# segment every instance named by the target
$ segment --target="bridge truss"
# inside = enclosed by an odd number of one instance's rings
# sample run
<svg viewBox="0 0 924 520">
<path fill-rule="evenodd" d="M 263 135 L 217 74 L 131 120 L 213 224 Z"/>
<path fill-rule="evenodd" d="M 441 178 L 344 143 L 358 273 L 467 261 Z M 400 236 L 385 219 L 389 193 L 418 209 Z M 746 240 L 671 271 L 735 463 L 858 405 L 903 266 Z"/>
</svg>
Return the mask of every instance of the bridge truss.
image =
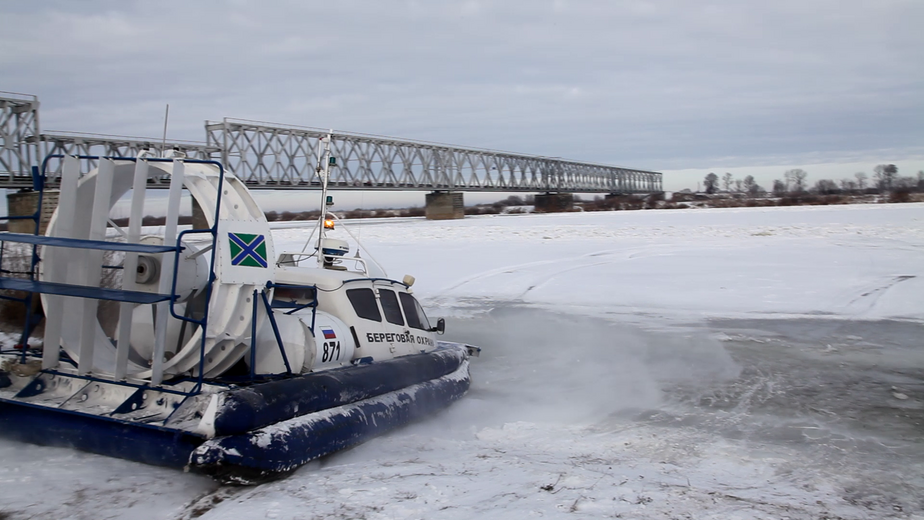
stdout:
<svg viewBox="0 0 924 520">
<path fill-rule="evenodd" d="M 31 166 L 36 164 L 42 156 L 39 143 L 32 137 L 40 134 L 39 125 L 39 102 L 37 96 L 7 92 L 0 92 L 0 176 L 6 175 L 6 181 L 12 180 L 14 177 L 31 178 Z"/>
<path fill-rule="evenodd" d="M 662 173 L 551 158 L 352 133 L 333 132 L 332 151 L 339 164 L 331 172 L 331 185 L 343 189 L 367 189 L 449 191 L 489 191 L 642 193 L 662 192 Z M 319 185 L 314 173 L 316 151 L 319 139 L 329 135 L 327 130 L 276 125 L 226 118 L 222 122 L 206 123 L 207 147 L 220 150 L 218 158 L 250 186 L 280 189 L 305 188 Z"/>
<path fill-rule="evenodd" d="M 48 156 L 80 155 L 81 172 L 86 173 L 98 166 L 98 157 L 136 157 L 145 151 L 158 156 L 164 156 L 165 152 L 180 153 L 191 159 L 210 159 L 218 150 L 210 149 L 201 143 L 188 141 L 168 141 L 140 138 L 62 132 L 40 134 L 41 141 L 45 146 Z M 60 175 L 63 164 L 62 159 L 56 157 L 49 160 L 47 171 L 51 178 L 56 178 Z M 150 182 L 154 186 L 161 184 L 166 188 L 170 180 L 154 177 Z"/>
<path fill-rule="evenodd" d="M 662 173 L 552 158 L 353 133 L 333 132 L 331 149 L 338 162 L 331 174 L 331 186 L 336 189 L 442 191 L 621 193 L 649 193 L 662 191 Z M 206 143 L 70 133 L 41 133 L 39 127 L 38 100 L 35 96 L 0 94 L 0 188 L 26 188 L 32 186 L 30 168 L 47 155 L 111 156 L 136 156 L 146 150 L 161 155 L 166 150 L 181 152 L 191 158 L 220 160 L 252 189 L 310 189 L 320 187 L 315 172 L 318 141 L 329 133 L 325 130 L 226 118 L 220 122 L 205 122 Z M 61 167 L 61 160 L 52 159 L 47 170 L 53 182 Z M 87 172 L 96 166 L 94 159 L 82 159 L 81 170 Z"/>
</svg>

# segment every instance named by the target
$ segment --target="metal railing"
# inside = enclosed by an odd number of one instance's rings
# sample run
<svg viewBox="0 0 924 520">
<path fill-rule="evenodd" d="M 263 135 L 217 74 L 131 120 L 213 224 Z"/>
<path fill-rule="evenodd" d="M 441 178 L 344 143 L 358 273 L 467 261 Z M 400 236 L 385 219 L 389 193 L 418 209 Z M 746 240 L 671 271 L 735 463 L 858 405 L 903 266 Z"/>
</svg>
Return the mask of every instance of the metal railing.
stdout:
<svg viewBox="0 0 924 520">
<path fill-rule="evenodd" d="M 40 143 L 29 138 L 40 134 L 39 117 L 39 102 L 37 96 L 31 95 L 0 91 L 0 186 L 18 184 L 14 187 L 29 187 L 32 182 L 31 168 L 39 164 L 44 154 Z"/>
<path fill-rule="evenodd" d="M 338 162 L 331 172 L 330 186 L 334 189 L 409 191 L 647 193 L 663 191 L 661 173 L 557 158 L 337 131 L 332 133 L 332 152 Z M 205 122 L 206 143 L 199 142 L 67 132 L 42 133 L 39 128 L 38 99 L 33 96 L 0 93 L 0 188 L 28 188 L 31 184 L 30 167 L 48 155 L 105 156 L 134 157 L 145 151 L 179 152 L 192 159 L 220 161 L 251 189 L 317 189 L 321 184 L 315 172 L 315 158 L 319 139 L 328 136 L 329 130 L 227 118 L 219 122 Z M 48 180 L 54 184 L 60 173 L 61 163 L 52 163 L 48 171 Z M 97 166 L 93 159 L 82 159 L 81 170 L 86 173 Z M 167 187 L 162 178 L 150 180 L 150 187 Z"/>
<path fill-rule="evenodd" d="M 251 188 L 302 189 L 320 186 L 314 167 L 314 156 L 320 139 L 332 134 L 332 154 L 336 157 L 337 167 L 331 171 L 330 186 L 337 189 L 371 189 L 428 191 L 561 192 L 644 193 L 662 191 L 662 173 L 546 157 L 362 134 L 330 131 L 314 128 L 275 125 L 267 123 L 226 118 L 222 122 L 206 122 L 207 149 L 218 150 L 222 162 Z"/>
</svg>

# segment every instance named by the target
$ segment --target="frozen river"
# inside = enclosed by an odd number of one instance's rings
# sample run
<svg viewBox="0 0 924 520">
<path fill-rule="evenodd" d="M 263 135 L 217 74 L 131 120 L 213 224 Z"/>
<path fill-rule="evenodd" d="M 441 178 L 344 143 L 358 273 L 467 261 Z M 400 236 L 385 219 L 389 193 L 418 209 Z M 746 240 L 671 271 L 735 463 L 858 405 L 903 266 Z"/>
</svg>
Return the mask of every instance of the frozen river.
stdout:
<svg viewBox="0 0 924 520">
<path fill-rule="evenodd" d="M 433 316 L 447 316 L 447 338 L 481 345 L 485 351 L 473 364 L 473 388 L 467 397 L 440 415 L 304 467 L 286 479 L 250 488 L 220 487 L 203 477 L 67 450 L 0 441 L 0 518 L 366 518 L 469 518 L 862 519 L 897 518 L 924 519 L 924 231 L 924 204 L 619 212 L 477 217 L 460 221 L 380 220 L 350 226 L 393 277 L 417 276 L 416 292 Z M 301 249 L 305 230 L 281 227 L 274 233 L 282 249 Z"/>
</svg>

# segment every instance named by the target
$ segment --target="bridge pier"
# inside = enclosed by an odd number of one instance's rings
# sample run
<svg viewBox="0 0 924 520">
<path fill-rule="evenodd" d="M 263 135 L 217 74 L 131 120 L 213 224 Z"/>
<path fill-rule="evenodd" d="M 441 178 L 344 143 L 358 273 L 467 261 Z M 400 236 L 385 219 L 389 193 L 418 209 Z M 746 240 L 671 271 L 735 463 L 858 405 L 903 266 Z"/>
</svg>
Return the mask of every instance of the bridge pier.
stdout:
<svg viewBox="0 0 924 520">
<path fill-rule="evenodd" d="M 547 193 L 535 195 L 535 212 L 563 212 L 570 211 L 573 207 L 574 197 L 572 193 Z"/>
<path fill-rule="evenodd" d="M 464 201 L 462 192 L 449 192 L 435 191 L 425 195 L 426 218 L 432 220 L 455 219 L 460 219 L 464 218 Z"/>
<path fill-rule="evenodd" d="M 29 190 L 7 194 L 8 216 L 33 216 L 38 208 L 39 192 Z M 41 219 L 39 233 L 44 235 L 51 217 L 58 205 L 59 191 L 47 189 L 43 194 Z M 8 220 L 8 231 L 16 233 L 35 234 L 35 221 L 28 219 Z"/>
</svg>

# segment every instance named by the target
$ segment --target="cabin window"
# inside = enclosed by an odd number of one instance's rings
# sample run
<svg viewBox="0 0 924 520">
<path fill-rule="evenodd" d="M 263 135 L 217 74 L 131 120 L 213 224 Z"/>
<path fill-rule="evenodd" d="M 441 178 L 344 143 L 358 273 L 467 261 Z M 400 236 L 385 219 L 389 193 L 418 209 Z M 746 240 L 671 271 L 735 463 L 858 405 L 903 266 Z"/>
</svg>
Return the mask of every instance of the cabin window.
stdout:
<svg viewBox="0 0 924 520">
<path fill-rule="evenodd" d="M 427 331 L 430 327 L 428 320 L 422 308 L 415 298 L 410 293 L 399 293 L 399 294 L 404 311 L 408 326 Z"/>
<path fill-rule="evenodd" d="M 403 326 L 405 323 L 397 297 L 392 290 L 379 289 L 380 300 L 386 321 L 390 323 Z"/>
<path fill-rule="evenodd" d="M 364 288 L 360 289 L 350 289 L 346 291 L 348 297 L 358 317 L 374 321 L 381 322 L 381 317 L 374 293 L 372 289 Z"/>
<path fill-rule="evenodd" d="M 277 301 L 289 303 L 309 303 L 314 301 L 316 297 L 316 289 L 312 286 L 285 286 L 279 285 L 274 290 L 273 297 L 274 303 Z"/>
<path fill-rule="evenodd" d="M 274 289 L 271 307 L 278 309 L 288 309 L 299 310 L 312 305 L 316 303 L 316 288 L 313 286 L 278 286 Z"/>
</svg>

